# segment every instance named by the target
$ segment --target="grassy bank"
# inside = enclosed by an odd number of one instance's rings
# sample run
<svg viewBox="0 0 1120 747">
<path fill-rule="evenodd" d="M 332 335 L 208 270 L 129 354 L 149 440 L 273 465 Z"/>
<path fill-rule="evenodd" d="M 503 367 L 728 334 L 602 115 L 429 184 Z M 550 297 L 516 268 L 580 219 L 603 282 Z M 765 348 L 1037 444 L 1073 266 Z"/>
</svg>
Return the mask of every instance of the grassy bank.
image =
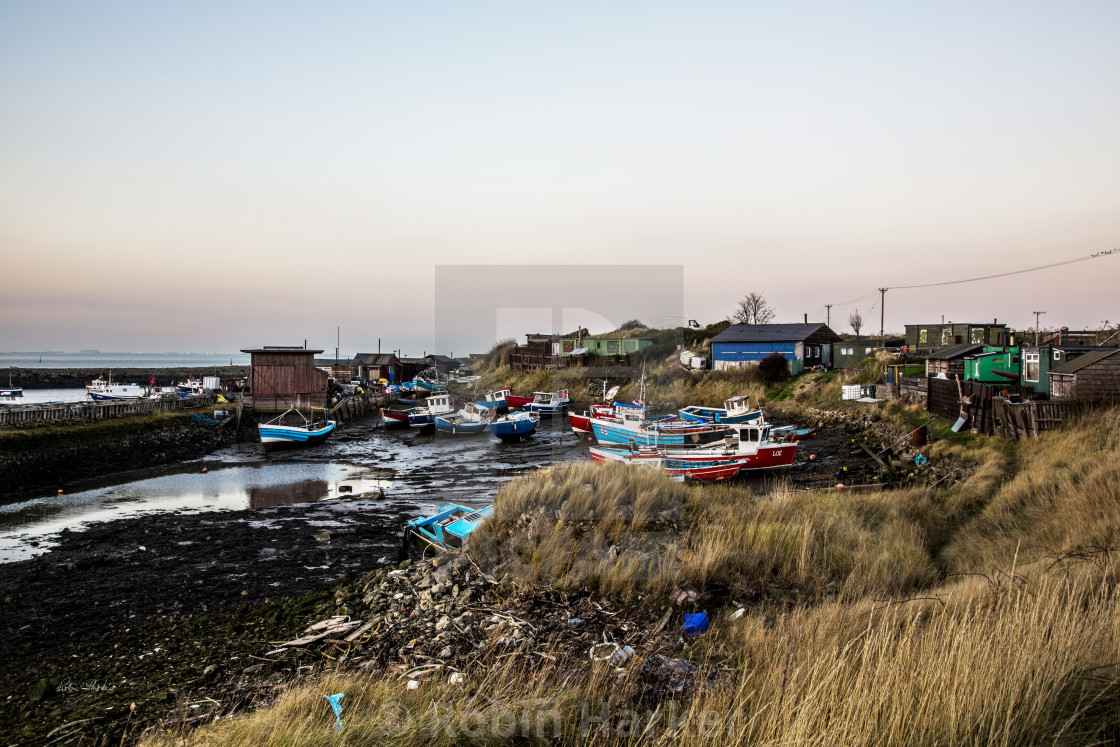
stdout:
<svg viewBox="0 0 1120 747">
<path fill-rule="evenodd" d="M 615 667 L 578 655 L 549 655 L 549 629 L 533 629 L 536 647 L 500 656 L 487 646 L 462 671 L 463 681 L 438 676 L 407 690 L 404 669 L 390 662 L 367 670 L 325 671 L 295 687 L 272 707 L 194 732 L 189 741 L 215 745 L 528 743 L 674 744 L 777 743 L 815 744 L 1102 743 L 1120 739 L 1120 608 L 1116 594 L 1120 515 L 1120 410 L 1089 415 L 1070 428 L 1012 445 L 976 435 L 935 445 L 946 454 L 977 464 L 967 478 L 947 488 L 914 488 L 869 494 L 784 492 L 762 499 L 736 487 L 686 488 L 649 473 L 577 465 L 554 468 L 512 482 L 497 495 L 494 520 L 479 531 L 471 561 L 501 582 L 486 598 L 522 616 L 531 589 L 563 588 L 600 603 L 607 612 L 644 621 L 631 634 L 635 656 Z M 688 609 L 706 609 L 713 627 L 699 638 L 667 636 Z M 336 734 L 324 694 L 345 692 L 345 730 Z M 694 589 L 699 599 L 676 607 L 669 598 L 677 588 Z M 173 743 L 175 735 L 151 735 L 149 744 Z M 601 638 L 599 630 L 586 630 L 586 646 Z M 561 610 L 555 625 L 567 629 Z"/>
</svg>

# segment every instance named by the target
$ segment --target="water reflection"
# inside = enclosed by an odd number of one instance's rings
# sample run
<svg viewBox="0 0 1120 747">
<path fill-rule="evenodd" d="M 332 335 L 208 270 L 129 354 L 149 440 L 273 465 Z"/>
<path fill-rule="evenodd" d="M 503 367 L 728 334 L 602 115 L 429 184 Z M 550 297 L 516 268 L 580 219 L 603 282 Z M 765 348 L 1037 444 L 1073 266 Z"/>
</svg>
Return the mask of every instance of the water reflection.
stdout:
<svg viewBox="0 0 1120 747">
<path fill-rule="evenodd" d="M 252 486 L 248 488 L 249 508 L 258 509 L 318 501 L 327 497 L 330 489 L 327 482 L 323 480 L 304 480 L 289 485 L 275 486 Z"/>
</svg>

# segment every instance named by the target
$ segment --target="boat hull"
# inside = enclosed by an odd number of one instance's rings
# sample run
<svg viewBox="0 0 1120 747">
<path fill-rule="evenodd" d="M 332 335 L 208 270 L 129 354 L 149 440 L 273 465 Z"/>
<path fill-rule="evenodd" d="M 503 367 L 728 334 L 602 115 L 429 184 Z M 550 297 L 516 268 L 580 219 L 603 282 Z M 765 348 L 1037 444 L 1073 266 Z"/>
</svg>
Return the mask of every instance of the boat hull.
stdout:
<svg viewBox="0 0 1120 747">
<path fill-rule="evenodd" d="M 553 404 L 542 404 L 530 402 L 522 408 L 525 411 L 532 412 L 544 416 L 550 416 L 561 415 L 565 413 L 567 407 L 567 403 Z"/>
<path fill-rule="evenodd" d="M 671 477 L 706 482 L 718 482 L 732 479 L 742 470 L 743 465 L 735 460 L 715 457 L 701 458 L 673 458 L 657 452 L 649 454 L 637 453 L 602 447 L 592 447 L 591 452 L 592 462 L 601 463 L 616 461 L 638 466 L 661 470 Z"/>
<path fill-rule="evenodd" d="M 603 444 L 666 446 L 695 446 L 723 441 L 726 435 L 725 430 L 718 428 L 692 428 L 646 429 L 637 430 L 624 427 L 616 423 L 605 422 L 599 419 L 591 419 L 592 431 L 597 441 Z"/>
<path fill-rule="evenodd" d="M 336 427 L 336 421 L 330 421 L 327 426 L 315 429 L 294 426 L 268 425 L 262 424 L 258 426 L 259 435 L 262 443 L 267 447 L 284 446 L 307 446 L 321 443 L 327 439 Z"/>
<path fill-rule="evenodd" d="M 409 426 L 409 413 L 404 410 L 397 410 L 390 408 L 381 408 L 380 412 L 383 420 L 385 428 L 402 428 Z"/>
<path fill-rule="evenodd" d="M 454 435 L 475 435 L 483 432 L 487 430 L 488 422 L 481 422 L 463 421 L 456 418 L 451 418 L 440 416 L 434 419 L 434 424 L 437 431 L 443 433 Z"/>
<path fill-rule="evenodd" d="M 529 397 L 518 396 L 510 394 L 506 398 L 507 406 L 511 408 L 516 407 L 523 407 L 533 402 L 535 398 Z"/>
<path fill-rule="evenodd" d="M 503 419 L 495 421 L 489 424 L 490 431 L 495 436 L 503 440 L 519 440 L 533 434 L 536 430 L 539 423 L 539 418 L 517 418 L 513 419 Z"/>
</svg>

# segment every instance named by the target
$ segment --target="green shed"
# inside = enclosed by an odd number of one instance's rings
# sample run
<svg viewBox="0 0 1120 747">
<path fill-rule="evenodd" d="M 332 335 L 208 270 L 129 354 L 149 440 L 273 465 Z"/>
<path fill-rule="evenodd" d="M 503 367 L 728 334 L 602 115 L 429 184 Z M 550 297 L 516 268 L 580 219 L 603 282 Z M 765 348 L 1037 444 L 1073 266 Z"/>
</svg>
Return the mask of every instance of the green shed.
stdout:
<svg viewBox="0 0 1120 747">
<path fill-rule="evenodd" d="M 964 380 L 982 383 L 1003 384 L 1018 384 L 1020 369 L 1020 352 L 1017 346 L 1006 348 L 985 348 L 983 352 L 966 357 L 964 363 Z"/>
</svg>

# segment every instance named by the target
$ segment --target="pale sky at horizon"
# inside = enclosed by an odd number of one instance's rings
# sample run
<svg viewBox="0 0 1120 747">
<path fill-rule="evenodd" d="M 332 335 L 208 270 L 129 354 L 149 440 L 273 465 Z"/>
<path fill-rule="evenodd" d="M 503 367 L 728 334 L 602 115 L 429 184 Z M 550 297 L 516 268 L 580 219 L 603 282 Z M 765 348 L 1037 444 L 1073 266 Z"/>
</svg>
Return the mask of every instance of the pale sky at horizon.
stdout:
<svg viewBox="0 0 1120 747">
<path fill-rule="evenodd" d="M 705 323 L 723 319 L 749 290 L 763 291 L 783 321 L 825 320 L 824 304 L 871 296 L 832 312 L 837 332 L 855 307 L 878 329 L 877 287 L 957 279 L 1028 267 L 1120 247 L 1120 4 L 1104 2 L 864 3 L 493 3 L 175 4 L 0 1 L 0 349 L 221 350 L 304 341 L 333 350 L 336 326 L 342 326 L 343 349 L 433 349 L 436 266 L 535 264 L 615 265 L 683 265 L 685 311 Z M 1033 309 L 1046 309 L 1044 324 L 1084 328 L 1120 320 L 1120 255 L 968 286 L 887 292 L 886 327 L 947 319 L 1033 325 Z M 617 277 L 617 292 L 642 293 Z"/>
</svg>

